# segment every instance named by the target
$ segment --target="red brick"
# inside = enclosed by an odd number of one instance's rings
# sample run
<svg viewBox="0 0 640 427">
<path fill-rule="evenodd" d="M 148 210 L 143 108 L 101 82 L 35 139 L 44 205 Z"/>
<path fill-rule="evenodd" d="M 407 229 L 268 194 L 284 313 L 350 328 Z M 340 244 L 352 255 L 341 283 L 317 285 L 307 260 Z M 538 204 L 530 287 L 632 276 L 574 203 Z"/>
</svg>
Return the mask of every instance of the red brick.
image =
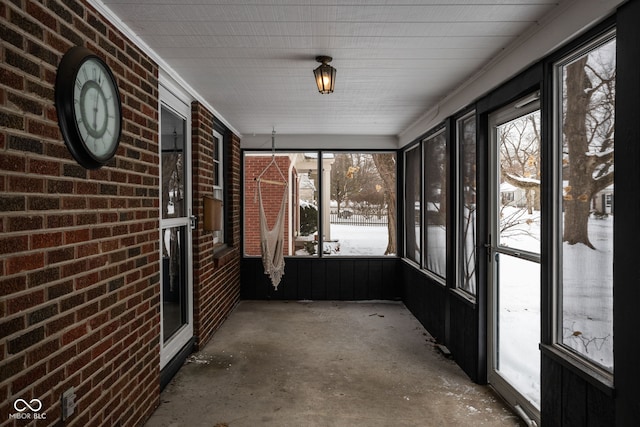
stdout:
<svg viewBox="0 0 640 427">
<path fill-rule="evenodd" d="M 69 227 L 73 225 L 73 216 L 66 214 L 64 215 L 48 215 L 46 224 L 47 228 Z"/>
<path fill-rule="evenodd" d="M 87 287 L 94 285 L 98 279 L 98 272 L 92 272 L 92 273 L 80 277 L 76 277 L 74 280 L 76 290 L 80 290 Z M 79 298 L 80 303 L 84 302 L 84 294 L 82 294 L 80 300 Z"/>
<path fill-rule="evenodd" d="M 30 134 L 39 136 L 51 139 L 55 139 L 59 137 L 59 128 L 55 125 L 51 125 L 40 122 L 33 119 L 28 120 L 28 127 L 27 129 Z"/>
<path fill-rule="evenodd" d="M 91 354 L 93 359 L 97 358 L 107 351 L 112 345 L 113 344 L 111 339 L 110 338 L 105 340 L 101 343 L 93 348 Z"/>
<path fill-rule="evenodd" d="M 99 253 L 99 244 L 93 241 L 80 245 L 77 246 L 77 256 L 80 258 L 88 257 Z"/>
<path fill-rule="evenodd" d="M 66 244 L 71 244 L 88 241 L 91 237 L 89 229 L 77 229 L 79 230 L 68 231 L 64 233 L 64 240 Z"/>
<path fill-rule="evenodd" d="M 62 197 L 62 203 L 61 208 L 65 210 L 81 210 L 86 209 L 86 199 L 83 197 Z M 61 192 L 59 191 L 49 191 L 52 192 Z"/>
<path fill-rule="evenodd" d="M 55 353 L 60 347 L 58 339 L 53 339 L 31 350 L 27 354 L 27 363 L 30 365 L 34 365 L 43 360 L 53 353 Z"/>
<path fill-rule="evenodd" d="M 58 263 L 74 259 L 75 252 L 73 247 L 67 247 L 59 249 L 56 250 L 52 250 L 47 253 L 47 259 L 49 265 Z"/>
<path fill-rule="evenodd" d="M 92 357 L 92 361 L 82 369 L 81 373 L 83 380 L 87 380 L 89 378 L 94 374 L 104 367 L 104 360 L 101 358 L 96 358 Z"/>
<path fill-rule="evenodd" d="M 0 254 L 10 254 L 14 253 L 28 250 L 29 247 L 28 242 L 28 236 L 22 235 L 23 236 L 6 237 L 4 238 L 0 237 Z"/>
<path fill-rule="evenodd" d="M 57 318 L 49 322 L 45 326 L 45 330 L 47 335 L 52 335 L 74 324 L 75 320 L 75 316 L 74 313 L 70 313 L 62 317 Z"/>
<path fill-rule="evenodd" d="M 97 193 L 98 189 L 98 185 L 96 182 L 92 181 L 81 181 L 83 182 L 79 182 L 76 184 L 77 190 L 77 194 L 84 195 L 92 195 Z"/>
<path fill-rule="evenodd" d="M 61 300 L 60 303 L 60 308 L 61 312 L 65 312 L 81 305 L 85 302 L 85 295 L 76 293 L 68 297 Z M 83 320 L 78 315 L 76 321 Z"/>
<path fill-rule="evenodd" d="M 39 396 L 43 396 L 50 392 L 56 385 L 63 381 L 66 377 L 65 371 L 63 368 L 53 372 L 48 372 L 46 376 L 38 383 L 34 389 L 34 395 Z M 47 411 L 47 417 L 51 416 L 53 420 L 53 412 Z M 56 401 L 57 404 L 57 398 Z"/>
<path fill-rule="evenodd" d="M 7 314 L 13 314 L 21 312 L 32 308 L 44 302 L 44 291 L 40 289 L 25 295 L 21 295 L 11 298 L 7 300 Z"/>
<path fill-rule="evenodd" d="M 74 341 L 76 341 L 82 337 L 87 334 L 87 328 L 86 324 L 82 323 L 83 324 L 78 325 L 64 333 L 62 337 L 62 345 L 65 346 Z"/>
<path fill-rule="evenodd" d="M 91 333 L 85 338 L 80 341 L 77 345 L 77 350 L 79 353 L 84 352 L 92 348 L 99 342 L 100 338 L 99 333 Z"/>
<path fill-rule="evenodd" d="M 31 249 L 42 249 L 46 248 L 57 247 L 62 244 L 62 233 L 56 232 L 50 233 L 33 234 L 31 237 Z"/>
<path fill-rule="evenodd" d="M 92 360 L 90 352 L 87 352 L 80 354 L 76 357 L 67 363 L 66 366 L 67 374 L 70 375 L 74 374 L 77 372 L 81 372 L 84 366 L 88 365 Z"/>
<path fill-rule="evenodd" d="M 14 176 L 9 178 L 9 182 L 8 183 L 10 192 L 21 193 L 42 193 L 44 190 L 44 185 L 45 181 L 41 178 L 27 178 L 23 176 L 19 177 Z"/>
<path fill-rule="evenodd" d="M 59 162 L 53 161 L 34 159 L 30 159 L 29 164 L 29 172 L 39 175 L 60 176 L 60 166 Z"/>
<path fill-rule="evenodd" d="M 16 395 L 23 395 L 22 391 L 26 388 L 33 385 L 37 381 L 46 375 L 46 364 L 43 363 L 35 367 L 23 372 L 22 374 L 13 380 L 11 384 L 12 390 Z"/>
<path fill-rule="evenodd" d="M 36 216 L 30 215 L 28 216 L 12 217 L 8 217 L 8 231 L 15 232 L 22 231 L 41 230 L 43 226 L 43 216 Z"/>
<path fill-rule="evenodd" d="M 25 321 L 24 317 L 17 317 L 7 320 L 3 319 L 0 323 L 0 338 L 4 338 L 8 336 L 18 332 L 25 328 Z"/>
<path fill-rule="evenodd" d="M 69 264 L 62 265 L 61 269 L 63 277 L 68 277 L 76 275 L 86 271 L 87 262 L 84 258 L 80 260 Z"/>
<path fill-rule="evenodd" d="M 25 157 L 21 156 L 17 156 L 8 154 L 0 153 L 0 170 L 18 172 L 25 172 L 26 162 Z"/>
<path fill-rule="evenodd" d="M 44 9 L 40 6 L 30 1 L 27 4 L 26 12 L 33 17 L 42 24 L 47 27 L 53 30 L 57 30 L 56 24 L 56 20 L 54 16 L 48 11 Z"/>
</svg>

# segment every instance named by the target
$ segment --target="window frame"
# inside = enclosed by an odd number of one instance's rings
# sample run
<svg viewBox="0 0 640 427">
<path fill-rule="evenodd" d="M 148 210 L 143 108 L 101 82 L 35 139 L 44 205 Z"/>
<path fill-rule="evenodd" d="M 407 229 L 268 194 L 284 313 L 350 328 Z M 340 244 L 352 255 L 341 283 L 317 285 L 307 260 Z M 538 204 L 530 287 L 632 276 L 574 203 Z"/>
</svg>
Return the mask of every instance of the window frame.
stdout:
<svg viewBox="0 0 640 427">
<path fill-rule="evenodd" d="M 418 267 L 422 269 L 424 252 L 422 247 L 423 241 L 423 210 L 422 206 L 423 202 L 423 160 L 423 150 L 421 142 L 410 146 L 402 152 L 403 156 L 403 203 L 404 207 L 403 218 L 403 258 Z M 418 194 L 418 200 L 413 202 L 413 210 L 415 211 L 415 203 L 417 202 L 420 208 L 418 218 L 420 230 L 418 235 L 415 240 L 418 248 L 407 248 L 407 230 L 407 213 L 411 208 L 407 203 L 407 180 L 408 176 L 407 159 L 407 154 L 415 149 L 419 162 L 419 176 L 417 181 L 419 185 Z M 420 252 L 417 260 L 413 257 L 408 256 L 409 249 L 415 252 L 416 249 Z M 411 232 L 415 234 L 415 212 L 414 214 L 414 225 Z"/>
<path fill-rule="evenodd" d="M 575 47 L 558 58 L 551 63 L 552 77 L 552 111 L 551 134 L 553 148 L 551 155 L 553 180 L 552 185 L 551 221 L 552 227 L 552 252 L 551 266 L 553 273 L 551 295 L 551 352 L 590 377 L 609 387 L 613 387 L 615 364 L 610 370 L 600 365 L 564 344 L 562 339 L 563 319 L 563 265 L 562 261 L 563 229 L 563 193 L 562 189 L 563 179 L 562 170 L 563 152 L 563 142 L 562 117 L 564 112 L 562 71 L 563 67 L 617 38 L 616 28 L 613 27 Z M 615 352 L 615 335 L 613 335 L 613 349 Z M 615 264 L 615 251 L 612 259 Z M 612 290 L 616 287 L 613 281 Z"/>
<path fill-rule="evenodd" d="M 222 230 L 212 232 L 212 239 L 215 247 L 219 247 L 225 244 L 225 233 L 226 217 L 225 213 L 226 209 L 225 192 L 225 171 L 224 138 L 222 134 L 216 130 L 212 130 L 212 136 L 213 144 L 218 146 L 214 148 L 212 155 L 213 171 L 212 193 L 214 198 L 222 201 Z M 217 153 L 218 158 L 215 157 Z"/>
<path fill-rule="evenodd" d="M 449 217 L 450 201 L 449 192 L 451 188 L 450 181 L 450 166 L 449 139 L 446 125 L 443 123 L 435 128 L 419 141 L 422 148 L 421 163 L 422 174 L 421 183 L 422 196 L 421 205 L 421 262 L 420 267 L 430 277 L 443 286 L 447 286 L 447 270 L 449 262 L 447 258 L 449 241 Z M 426 149 L 427 142 L 441 136 L 444 140 L 444 168 L 442 172 L 446 179 L 444 191 L 446 192 L 445 196 L 443 200 L 447 203 L 445 215 L 445 233 L 444 244 L 445 242 L 444 255 L 445 264 L 443 267 L 443 274 L 439 274 L 428 267 L 427 262 L 428 255 L 427 210 L 424 208 L 427 201 L 427 187 L 426 183 L 427 169 L 427 165 L 425 161 Z"/>
<path fill-rule="evenodd" d="M 246 206 L 247 200 L 257 200 L 257 193 L 251 190 L 247 191 L 248 173 L 250 168 L 247 164 L 247 158 L 253 156 L 264 157 L 268 156 L 277 158 L 284 155 L 308 156 L 315 157 L 315 166 L 317 201 L 318 216 L 317 220 L 316 247 L 324 248 L 325 238 L 324 239 L 325 229 L 330 226 L 330 202 L 331 190 L 327 186 L 330 182 L 326 182 L 324 161 L 334 155 L 344 153 L 374 154 L 379 153 L 386 153 L 395 155 L 395 178 L 396 184 L 394 188 L 396 195 L 395 200 L 396 220 L 395 225 L 396 253 L 375 255 L 359 254 L 328 254 L 321 250 L 317 250 L 312 254 L 296 254 L 293 240 L 296 232 L 295 228 L 299 223 L 299 214 L 292 214 L 287 216 L 289 223 L 285 222 L 286 233 L 292 232 L 288 237 L 292 243 L 287 251 L 294 251 L 291 255 L 285 250 L 285 258 L 315 259 L 324 258 L 398 258 L 401 243 L 398 231 L 398 215 L 402 212 L 399 210 L 398 183 L 399 170 L 398 165 L 399 151 L 391 149 L 278 149 L 267 150 L 251 148 L 241 150 L 242 183 L 243 193 L 241 204 L 242 208 L 242 227 L 243 231 L 242 246 L 242 257 L 247 258 L 261 257 L 260 253 L 254 253 L 255 247 L 248 248 L 247 235 L 247 222 L 248 210 Z M 294 197 L 300 199 L 297 189 L 290 185 L 288 198 Z M 301 168 L 296 172 L 300 174 L 309 168 Z M 384 230 L 388 230 L 388 224 Z M 325 196 L 326 191 L 330 193 Z"/>
<path fill-rule="evenodd" d="M 457 149 L 454 166 L 455 168 L 456 192 L 455 196 L 456 204 L 454 212 L 455 216 L 455 221 L 454 228 L 455 236 L 456 272 L 455 289 L 460 292 L 466 297 L 474 301 L 477 296 L 478 288 L 478 260 L 477 243 L 478 239 L 477 234 L 478 227 L 477 214 L 478 152 L 478 120 L 475 109 L 460 116 L 455 119 L 455 136 Z M 473 291 L 469 290 L 462 286 L 464 281 L 465 273 L 466 258 L 464 234 L 463 230 L 465 225 L 464 218 L 465 195 L 464 184 L 464 136 L 464 124 L 468 119 L 473 119 L 474 123 L 474 167 L 475 171 L 476 213 L 473 220 L 476 232 L 476 236 L 473 240 L 473 261 L 474 269 L 473 276 L 474 280 Z"/>
<path fill-rule="evenodd" d="M 395 253 L 387 254 L 349 254 L 345 255 L 336 253 L 332 254 L 329 252 L 322 251 L 321 257 L 330 258 L 344 257 L 349 258 L 374 258 L 398 257 L 398 237 L 397 232 L 398 216 L 399 212 L 398 207 L 398 193 L 397 189 L 398 185 L 398 152 L 395 150 L 387 150 L 383 149 L 377 150 L 355 149 L 345 149 L 341 150 L 318 150 L 322 159 L 327 158 L 337 158 L 338 155 L 345 154 L 357 154 L 361 155 L 386 154 L 393 155 L 395 159 L 395 184 L 393 190 L 395 193 L 395 201 L 396 237 L 396 249 Z M 322 199 L 323 190 L 328 185 L 330 188 L 332 184 L 330 180 L 328 184 L 322 183 L 323 189 L 320 190 L 321 207 L 319 215 L 322 225 L 322 235 L 323 245 L 325 242 L 324 236 L 331 233 L 332 224 L 330 219 L 331 213 L 327 219 L 323 216 L 325 212 L 322 200 L 326 203 L 327 199 L 331 201 L 331 188 L 329 191 L 329 196 Z M 385 229 L 387 236 L 389 229 L 389 223 L 387 223 Z M 328 153 L 332 156 L 325 157 Z M 371 160 L 373 163 L 373 156 Z M 324 169 L 323 165 L 320 166 Z"/>
</svg>

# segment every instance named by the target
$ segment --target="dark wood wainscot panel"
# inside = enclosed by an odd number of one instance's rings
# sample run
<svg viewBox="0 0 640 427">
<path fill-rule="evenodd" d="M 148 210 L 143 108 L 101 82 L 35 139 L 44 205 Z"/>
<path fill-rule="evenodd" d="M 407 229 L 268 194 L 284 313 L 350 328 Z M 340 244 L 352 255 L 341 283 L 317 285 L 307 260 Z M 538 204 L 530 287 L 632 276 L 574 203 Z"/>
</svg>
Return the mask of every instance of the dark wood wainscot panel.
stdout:
<svg viewBox="0 0 640 427">
<path fill-rule="evenodd" d="M 260 258 L 243 258 L 241 264 L 241 299 L 260 300 L 399 300 L 401 296 L 401 279 L 398 273 L 398 258 L 287 258 L 284 276 L 276 292 L 265 274 Z"/>
</svg>

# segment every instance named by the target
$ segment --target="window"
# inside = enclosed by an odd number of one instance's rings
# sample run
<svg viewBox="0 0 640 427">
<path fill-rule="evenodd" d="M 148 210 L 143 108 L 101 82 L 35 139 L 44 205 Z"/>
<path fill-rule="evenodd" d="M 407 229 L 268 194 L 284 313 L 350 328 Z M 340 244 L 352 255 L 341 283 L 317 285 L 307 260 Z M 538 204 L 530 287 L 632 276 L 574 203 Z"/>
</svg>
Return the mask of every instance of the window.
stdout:
<svg viewBox="0 0 640 427">
<path fill-rule="evenodd" d="M 421 247 L 422 199 L 421 195 L 422 191 L 421 145 L 417 145 L 405 152 L 405 215 L 405 257 L 419 264 L 421 263 Z"/>
<path fill-rule="evenodd" d="M 459 181 L 460 185 L 459 196 L 459 248 L 458 255 L 460 260 L 459 265 L 459 273 L 458 288 L 472 295 L 476 294 L 476 182 L 476 123 L 475 112 L 457 120 L 457 136 L 459 151 Z"/>
<path fill-rule="evenodd" d="M 396 154 L 387 152 L 244 152 L 244 185 L 245 191 L 244 208 L 244 254 L 250 256 L 261 256 L 259 218 L 262 205 L 269 229 L 273 229 L 278 215 L 282 211 L 284 228 L 283 249 L 286 256 L 380 256 L 396 254 Z"/>
<path fill-rule="evenodd" d="M 425 254 L 424 265 L 426 269 L 443 278 L 446 278 L 447 206 L 447 163 L 446 138 L 444 130 L 429 137 L 423 141 L 424 163 L 424 216 L 425 220 L 424 241 Z"/>
<path fill-rule="evenodd" d="M 393 255 L 397 254 L 395 229 L 396 217 L 396 153 L 380 152 L 374 153 L 352 152 L 335 152 L 325 153 L 324 176 L 328 181 L 324 188 L 329 190 L 329 222 L 325 221 L 323 229 L 323 250 L 325 255 L 374 256 Z M 327 164 L 326 157 L 332 159 L 331 164 Z"/>
<path fill-rule="evenodd" d="M 303 254 L 311 255 L 311 251 L 304 250 L 315 245 L 313 240 L 317 239 L 318 216 L 315 185 L 310 181 L 311 169 L 317 172 L 317 157 L 311 159 L 303 153 L 287 152 L 244 152 L 244 253 L 250 256 L 261 256 L 260 216 L 263 211 L 268 230 L 274 229 L 280 218 L 284 229 L 282 246 L 285 255 Z"/>
<path fill-rule="evenodd" d="M 213 197 L 224 202 L 224 185 L 223 138 L 221 134 L 213 130 Z M 215 245 L 224 243 L 224 230 L 213 231 L 213 240 Z"/>
<path fill-rule="evenodd" d="M 540 137 L 541 117 L 539 101 L 539 93 L 535 92 L 492 115 L 490 123 L 495 127 L 495 139 L 497 162 L 497 190 L 499 210 L 496 214 L 497 229 L 493 234 L 500 246 L 535 254 L 535 258 L 539 257 L 541 244 L 541 194 L 540 190 L 541 178 L 541 141 Z"/>
<path fill-rule="evenodd" d="M 556 167 L 557 177 L 556 190 L 559 208 L 555 212 L 557 227 L 556 243 L 558 250 L 559 277 L 556 292 L 558 319 L 556 326 L 556 343 L 589 363 L 609 372 L 613 372 L 613 237 L 614 215 L 614 184 L 613 175 L 615 84 L 616 72 L 615 35 L 609 34 L 559 62 L 555 67 L 557 118 L 556 136 L 561 143 L 555 144 L 562 150 L 556 154 Z"/>
</svg>

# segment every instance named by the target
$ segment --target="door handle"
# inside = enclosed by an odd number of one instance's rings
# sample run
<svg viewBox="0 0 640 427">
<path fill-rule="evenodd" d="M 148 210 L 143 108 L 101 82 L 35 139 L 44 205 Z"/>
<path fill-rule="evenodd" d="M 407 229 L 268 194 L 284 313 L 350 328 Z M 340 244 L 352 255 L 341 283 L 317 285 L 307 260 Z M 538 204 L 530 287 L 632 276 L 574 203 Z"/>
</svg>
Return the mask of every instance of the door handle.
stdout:
<svg viewBox="0 0 640 427">
<path fill-rule="evenodd" d="M 194 215 L 190 215 L 189 217 L 191 229 L 194 230 L 197 228 L 198 221 L 198 217 Z"/>
<path fill-rule="evenodd" d="M 487 243 L 483 244 L 483 246 L 486 250 L 487 257 L 490 257 L 491 255 L 491 253 L 492 247 L 490 243 Z"/>
</svg>

